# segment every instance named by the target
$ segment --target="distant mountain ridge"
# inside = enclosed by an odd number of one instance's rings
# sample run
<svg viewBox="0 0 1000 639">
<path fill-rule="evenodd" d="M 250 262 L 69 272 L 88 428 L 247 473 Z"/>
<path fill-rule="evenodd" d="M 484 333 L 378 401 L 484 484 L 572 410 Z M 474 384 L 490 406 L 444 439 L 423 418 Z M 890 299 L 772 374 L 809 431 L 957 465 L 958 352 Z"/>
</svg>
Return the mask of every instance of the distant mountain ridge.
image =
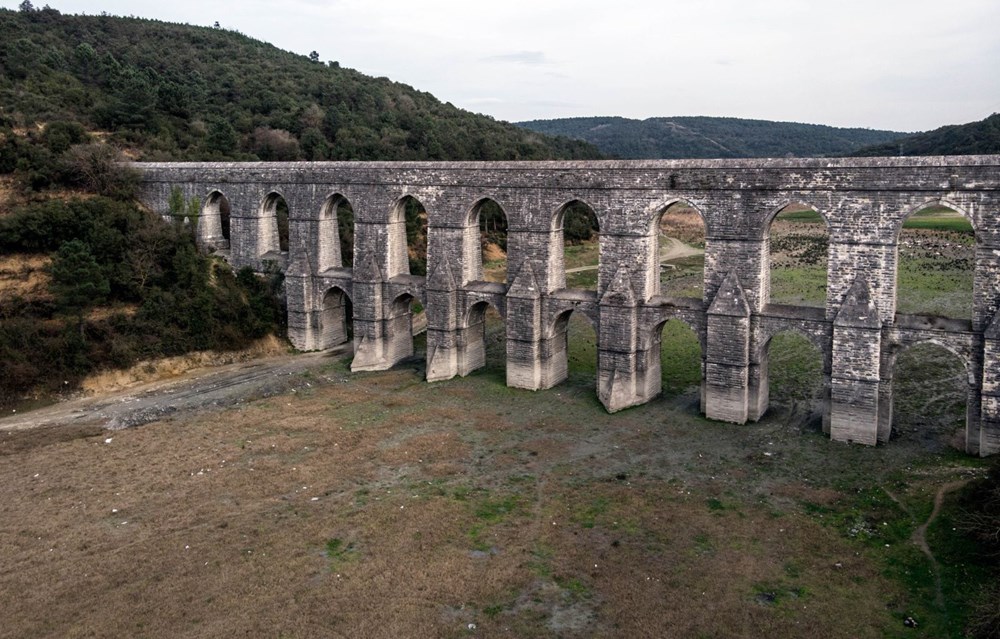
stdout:
<svg viewBox="0 0 1000 639">
<path fill-rule="evenodd" d="M 899 156 L 1000 154 L 1000 113 L 995 113 L 983 120 L 965 124 L 944 126 L 934 130 L 905 137 L 889 142 L 863 148 L 851 155 L 858 156 Z"/>
<path fill-rule="evenodd" d="M 808 157 L 846 155 L 868 146 L 887 143 L 905 137 L 907 133 L 859 128 L 842 128 L 820 125 L 723 117 L 696 116 L 692 117 L 659 117 L 640 120 L 617 117 L 592 117 L 537 120 L 515 123 L 521 127 L 544 134 L 563 136 L 592 143 L 604 154 L 624 159 L 744 158 L 793 156 Z"/>
</svg>

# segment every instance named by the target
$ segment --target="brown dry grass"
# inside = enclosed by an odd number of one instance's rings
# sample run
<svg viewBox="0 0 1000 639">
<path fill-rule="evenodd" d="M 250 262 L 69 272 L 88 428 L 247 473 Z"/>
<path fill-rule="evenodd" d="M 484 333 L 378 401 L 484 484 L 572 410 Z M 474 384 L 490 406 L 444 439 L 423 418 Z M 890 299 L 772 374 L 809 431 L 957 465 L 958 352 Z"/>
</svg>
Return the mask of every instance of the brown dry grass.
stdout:
<svg viewBox="0 0 1000 639">
<path fill-rule="evenodd" d="M 687 244 L 698 246 L 705 246 L 705 225 L 700 215 L 695 209 L 683 206 L 676 205 L 670 207 L 661 217 L 659 223 L 659 230 L 660 234 L 678 239 Z"/>
<path fill-rule="evenodd" d="M 127 369 L 102 371 L 89 376 L 80 383 L 80 389 L 87 393 L 110 393 L 144 383 L 172 378 L 197 369 L 214 366 L 220 366 L 287 353 L 288 346 L 281 340 L 271 335 L 257 341 L 248 348 L 235 351 L 198 351 L 179 356 L 143 361 Z M 98 314 L 92 314 L 91 319 L 99 319 L 101 314 L 110 315 L 111 311 L 122 312 L 122 309 L 97 309 Z"/>
<path fill-rule="evenodd" d="M 48 289 L 51 278 L 47 270 L 51 262 L 51 256 L 44 254 L 12 254 L 8 255 L 0 255 L 0 303 L 9 302 L 14 298 L 33 299 L 51 299 L 51 294 Z"/>
</svg>

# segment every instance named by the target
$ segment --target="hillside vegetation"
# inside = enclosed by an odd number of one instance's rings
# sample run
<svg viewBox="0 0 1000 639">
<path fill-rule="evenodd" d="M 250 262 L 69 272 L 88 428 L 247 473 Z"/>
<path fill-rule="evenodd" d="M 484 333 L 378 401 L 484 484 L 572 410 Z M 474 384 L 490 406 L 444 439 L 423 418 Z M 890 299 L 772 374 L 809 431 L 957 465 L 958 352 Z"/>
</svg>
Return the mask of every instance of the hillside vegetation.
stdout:
<svg viewBox="0 0 1000 639">
<path fill-rule="evenodd" d="M 945 126 L 931 131 L 901 138 L 894 141 L 864 148 L 852 154 L 858 156 L 889 156 L 952 155 L 1000 154 L 1000 113 L 996 113 L 983 120 L 966 124 Z"/>
<path fill-rule="evenodd" d="M 232 350 L 250 347 L 258 338 L 282 331 L 279 273 L 260 278 L 247 270 L 236 273 L 218 257 L 198 254 L 189 223 L 168 224 L 134 204 L 138 176 L 118 164 L 120 159 L 163 160 L 476 160 L 594 158 L 600 154 L 588 143 L 549 137 L 458 109 L 410 87 L 291 53 L 232 31 L 108 16 L 71 16 L 24 2 L 19 11 L 0 11 L 0 408 L 76 386 L 81 379 L 101 369 L 126 368 L 138 362 L 200 350 Z M 198 202 L 180 202 L 180 213 L 197 214 Z"/>
<path fill-rule="evenodd" d="M 33 9 L 0 10 L 0 142 L 10 144 L 11 131 L 29 131 L 41 122 L 76 121 L 91 131 L 108 131 L 107 140 L 146 160 L 209 160 L 213 159 L 268 160 L 471 160 L 593 158 L 600 155 L 590 144 L 544 136 L 442 103 L 432 95 L 384 78 L 373 78 L 331 62 L 319 62 L 318 55 L 300 56 L 232 31 L 134 18 L 62 15 L 56 9 Z"/>
<path fill-rule="evenodd" d="M 519 122 L 519 126 L 541 133 L 564 136 L 592 143 L 604 154 L 625 159 L 741 158 L 754 157 L 780 157 L 785 156 L 808 157 L 848 154 L 864 146 L 886 142 L 902 137 L 904 133 L 857 128 L 841 128 L 819 125 L 719 117 L 678 117 L 638 120 L 619 117 L 587 117 Z"/>
</svg>

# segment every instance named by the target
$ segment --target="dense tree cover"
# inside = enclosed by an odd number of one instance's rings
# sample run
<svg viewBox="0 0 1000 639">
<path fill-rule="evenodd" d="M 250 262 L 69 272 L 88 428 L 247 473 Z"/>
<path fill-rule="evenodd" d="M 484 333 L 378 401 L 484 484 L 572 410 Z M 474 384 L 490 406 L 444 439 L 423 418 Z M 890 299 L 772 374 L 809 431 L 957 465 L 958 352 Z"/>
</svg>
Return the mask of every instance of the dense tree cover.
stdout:
<svg viewBox="0 0 1000 639">
<path fill-rule="evenodd" d="M 606 155 L 626 159 L 742 158 L 753 157 L 812 157 L 848 154 L 866 145 L 877 144 L 903 137 L 904 133 L 856 128 L 839 128 L 820 125 L 718 117 L 679 117 L 638 120 L 619 117 L 587 117 L 519 122 L 519 126 L 544 134 L 564 136 L 590 142 Z"/>
<path fill-rule="evenodd" d="M 142 359 L 180 354 L 193 350 L 239 348 L 278 329 L 284 319 L 275 294 L 281 278 L 261 278 L 248 270 L 234 274 L 225 262 L 199 254 L 189 225 L 164 223 L 158 216 L 140 210 L 134 204 L 97 197 L 85 199 L 55 200 L 28 205 L 0 220 L 0 253 L 6 255 L 51 253 L 49 295 L 23 299 L 6 296 L 0 308 L 0 406 L 29 391 L 69 387 L 91 371 L 107 367 L 125 367 Z"/>
<path fill-rule="evenodd" d="M 983 120 L 966 124 L 945 126 L 931 131 L 901 138 L 895 141 L 864 148 L 852 154 L 856 156 L 896 156 L 1000 154 L 1000 113 L 996 113 Z"/>
<path fill-rule="evenodd" d="M 579 141 L 547 137 L 439 102 L 434 96 L 384 78 L 371 78 L 336 63 L 319 63 L 319 55 L 299 56 L 226 29 L 189 26 L 135 18 L 62 15 L 55 9 L 27 7 L 18 12 L 0 9 L 0 145 L 16 131 L 28 132 L 39 124 L 60 121 L 86 129 L 110 132 L 106 140 L 144 160 L 350 160 L 420 160 L 425 159 L 478 160 L 584 158 L 599 157 L 595 148 Z M 78 139 L 79 129 L 60 133 Z"/>
</svg>

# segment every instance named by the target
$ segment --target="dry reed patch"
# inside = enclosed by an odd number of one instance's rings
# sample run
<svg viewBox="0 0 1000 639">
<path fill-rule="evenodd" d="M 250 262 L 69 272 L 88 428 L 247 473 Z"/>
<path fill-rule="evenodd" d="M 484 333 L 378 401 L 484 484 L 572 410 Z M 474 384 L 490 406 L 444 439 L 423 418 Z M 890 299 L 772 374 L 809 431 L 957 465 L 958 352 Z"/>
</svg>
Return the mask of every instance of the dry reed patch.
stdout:
<svg viewBox="0 0 1000 639">
<path fill-rule="evenodd" d="M 679 240 L 687 244 L 698 245 L 703 245 L 705 241 L 705 225 L 700 215 L 695 209 L 681 206 L 673 206 L 660 218 L 659 225 L 660 233 Z"/>
<path fill-rule="evenodd" d="M 8 303 L 17 298 L 36 300 L 51 300 L 52 296 L 48 289 L 51 278 L 47 270 L 51 263 L 50 255 L 32 254 L 12 254 L 0 256 L 0 303 Z"/>
<path fill-rule="evenodd" d="M 492 242 L 488 242 L 483 245 L 482 254 L 482 258 L 484 262 L 493 262 L 506 259 L 506 252 L 498 245 Z"/>
<path fill-rule="evenodd" d="M 173 378 L 201 368 L 227 365 L 255 360 L 264 357 L 272 357 L 287 353 L 288 345 L 271 334 L 257 341 L 248 348 L 235 351 L 199 351 L 180 356 L 142 361 L 127 369 L 102 371 L 89 376 L 80 383 L 81 389 L 87 393 L 97 394 L 110 393 L 153 381 Z"/>
</svg>

